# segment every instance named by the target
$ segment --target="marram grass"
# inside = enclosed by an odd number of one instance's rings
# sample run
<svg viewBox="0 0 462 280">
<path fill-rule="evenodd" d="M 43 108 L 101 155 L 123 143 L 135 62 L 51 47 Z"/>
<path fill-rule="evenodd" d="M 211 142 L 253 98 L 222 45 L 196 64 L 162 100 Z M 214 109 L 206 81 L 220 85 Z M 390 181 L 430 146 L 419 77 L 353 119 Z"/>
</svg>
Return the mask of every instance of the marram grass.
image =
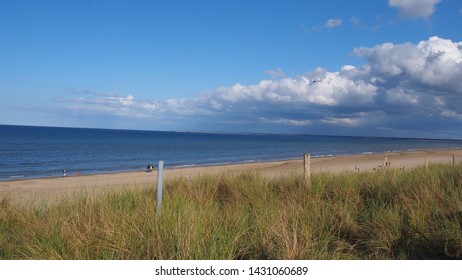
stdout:
<svg viewBox="0 0 462 280">
<path fill-rule="evenodd" d="M 462 259 L 462 165 L 431 165 L 428 169 L 420 168 L 405 172 L 393 169 L 364 173 L 314 174 L 310 183 L 306 183 L 301 175 L 294 174 L 278 178 L 272 178 L 249 172 L 202 176 L 189 180 L 181 178 L 165 182 L 162 215 L 156 216 L 155 186 L 140 189 L 110 190 L 96 195 L 85 190 L 51 203 L 32 202 L 15 206 L 9 198 L 0 198 L 0 259 Z"/>
</svg>

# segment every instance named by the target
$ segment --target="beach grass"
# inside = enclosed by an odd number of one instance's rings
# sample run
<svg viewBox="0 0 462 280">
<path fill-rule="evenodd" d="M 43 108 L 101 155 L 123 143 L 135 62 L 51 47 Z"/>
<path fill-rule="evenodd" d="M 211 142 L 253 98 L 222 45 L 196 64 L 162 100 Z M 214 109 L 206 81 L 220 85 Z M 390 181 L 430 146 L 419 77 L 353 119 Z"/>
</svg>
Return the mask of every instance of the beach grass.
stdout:
<svg viewBox="0 0 462 280">
<path fill-rule="evenodd" d="M 307 183 L 302 174 L 289 174 L 279 177 L 269 177 L 256 172 L 227 173 L 198 176 L 192 179 L 180 177 L 165 182 L 161 215 L 156 214 L 156 189 L 155 185 L 138 188 L 113 189 L 98 193 L 85 189 L 52 202 L 32 200 L 28 203 L 16 204 L 8 197 L 0 198 L 0 259 L 227 259 L 349 259 L 373 260 L 378 259 L 462 259 L 462 165 L 430 164 L 428 168 L 424 167 L 406 171 L 398 169 L 384 169 L 371 172 L 333 174 L 329 173 L 315 173 Z"/>
</svg>

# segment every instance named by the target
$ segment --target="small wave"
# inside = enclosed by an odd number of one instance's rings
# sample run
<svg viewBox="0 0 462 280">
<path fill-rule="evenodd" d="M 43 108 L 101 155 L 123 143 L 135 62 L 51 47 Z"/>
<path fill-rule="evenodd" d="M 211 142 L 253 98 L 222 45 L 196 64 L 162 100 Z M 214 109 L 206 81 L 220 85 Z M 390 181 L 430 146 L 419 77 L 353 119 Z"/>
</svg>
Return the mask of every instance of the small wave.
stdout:
<svg viewBox="0 0 462 280">
<path fill-rule="evenodd" d="M 173 167 L 176 168 L 185 168 L 192 167 L 196 167 L 199 165 L 193 164 L 185 164 L 183 165 L 177 165 Z"/>
<path fill-rule="evenodd" d="M 11 175 L 13 176 L 8 176 L 9 179 L 14 179 L 23 178 L 26 176 L 24 175 Z"/>
<path fill-rule="evenodd" d="M 332 157 L 335 155 L 331 154 L 321 154 L 323 155 L 318 156 L 322 158 L 327 157 Z"/>
</svg>

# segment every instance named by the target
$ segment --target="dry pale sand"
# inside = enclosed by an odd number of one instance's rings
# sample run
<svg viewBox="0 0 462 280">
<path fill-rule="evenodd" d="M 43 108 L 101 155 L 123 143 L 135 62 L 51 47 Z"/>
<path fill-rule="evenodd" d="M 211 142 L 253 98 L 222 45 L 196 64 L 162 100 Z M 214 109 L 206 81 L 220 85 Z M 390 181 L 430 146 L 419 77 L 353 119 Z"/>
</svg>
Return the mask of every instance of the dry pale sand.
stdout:
<svg viewBox="0 0 462 280">
<path fill-rule="evenodd" d="M 62 178 L 35 179 L 6 181 L 0 181 L 0 198 L 7 197 L 21 201 L 27 201 L 31 198 L 56 198 L 82 189 L 96 191 L 112 188 L 143 187 L 157 184 L 157 176 L 156 171 L 149 173 L 142 171 L 133 172 L 93 175 L 70 176 Z M 390 164 L 390 168 L 401 168 L 408 169 L 423 165 L 427 162 L 432 163 L 452 163 L 454 158 L 457 163 L 462 161 L 462 150 L 454 149 L 450 150 L 432 150 L 388 153 L 317 158 L 311 158 L 311 173 L 322 172 L 355 172 L 355 167 L 359 167 L 359 172 L 370 171 L 381 168 L 387 160 Z M 226 172 L 256 171 L 269 176 L 278 176 L 286 174 L 299 174 L 303 172 L 303 159 L 295 160 L 278 161 L 261 163 L 251 163 L 200 167 L 178 168 L 168 168 L 168 162 L 165 163 L 164 172 L 164 180 L 181 177 L 190 178 L 200 175 L 214 174 Z"/>
</svg>

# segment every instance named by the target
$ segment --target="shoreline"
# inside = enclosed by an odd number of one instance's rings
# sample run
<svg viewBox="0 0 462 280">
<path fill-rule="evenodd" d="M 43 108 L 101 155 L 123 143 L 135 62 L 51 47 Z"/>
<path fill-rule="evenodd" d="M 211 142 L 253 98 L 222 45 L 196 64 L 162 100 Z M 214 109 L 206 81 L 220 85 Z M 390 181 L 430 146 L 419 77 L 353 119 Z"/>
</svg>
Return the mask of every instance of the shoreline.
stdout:
<svg viewBox="0 0 462 280">
<path fill-rule="evenodd" d="M 262 164 L 294 161 L 303 160 L 303 157 L 294 157 L 292 158 L 288 158 L 269 160 L 251 160 L 240 162 L 229 162 L 205 164 L 194 164 L 176 165 L 170 166 L 164 160 L 164 171 L 167 170 L 191 168 L 203 168 L 227 166 L 255 164 Z M 357 157 L 360 156 L 383 155 L 390 154 L 405 153 L 439 151 L 447 152 L 448 151 L 462 151 L 462 148 L 433 148 L 431 149 L 415 149 L 399 150 L 380 152 L 365 152 L 349 154 L 333 154 L 311 155 L 311 160 L 325 159 L 330 158 Z M 147 168 L 138 168 L 138 169 L 96 172 L 80 174 L 76 174 L 80 171 L 71 170 L 73 171 L 67 170 L 68 175 L 64 176 L 66 178 L 70 177 L 110 175 L 117 174 L 127 174 L 132 173 L 145 172 Z M 39 180 L 58 179 L 63 177 L 58 175 L 39 177 L 27 177 L 23 175 L 19 176 L 12 176 L 7 179 L 0 179 L 0 186 L 6 182 L 13 182 L 33 180 Z M 455 152 L 456 155 L 459 152 Z M 158 169 L 154 169 L 155 172 Z"/>
<path fill-rule="evenodd" d="M 112 188 L 119 189 L 126 187 L 138 187 L 155 186 L 157 182 L 157 171 L 155 170 L 151 173 L 144 171 L 116 172 L 112 173 L 59 177 L 0 181 L 0 198 L 7 197 L 23 200 L 30 198 L 51 198 L 74 193 L 81 190 L 99 191 Z M 462 162 L 462 149 L 431 149 L 427 150 L 419 150 L 395 152 L 362 154 L 338 156 L 318 157 L 311 157 L 311 173 L 328 172 L 332 173 L 349 172 L 357 172 L 359 167 L 359 172 L 365 172 L 380 169 L 385 161 L 389 162 L 389 168 L 409 169 L 425 165 L 425 162 L 434 163 L 452 163 L 454 158 L 456 163 Z M 265 176 L 275 177 L 284 175 L 299 174 L 303 173 L 303 159 L 292 159 L 266 162 L 256 162 L 186 167 L 164 167 L 164 180 L 168 180 L 182 177 L 188 179 L 198 176 L 205 175 L 249 171 L 258 172 Z"/>
</svg>

